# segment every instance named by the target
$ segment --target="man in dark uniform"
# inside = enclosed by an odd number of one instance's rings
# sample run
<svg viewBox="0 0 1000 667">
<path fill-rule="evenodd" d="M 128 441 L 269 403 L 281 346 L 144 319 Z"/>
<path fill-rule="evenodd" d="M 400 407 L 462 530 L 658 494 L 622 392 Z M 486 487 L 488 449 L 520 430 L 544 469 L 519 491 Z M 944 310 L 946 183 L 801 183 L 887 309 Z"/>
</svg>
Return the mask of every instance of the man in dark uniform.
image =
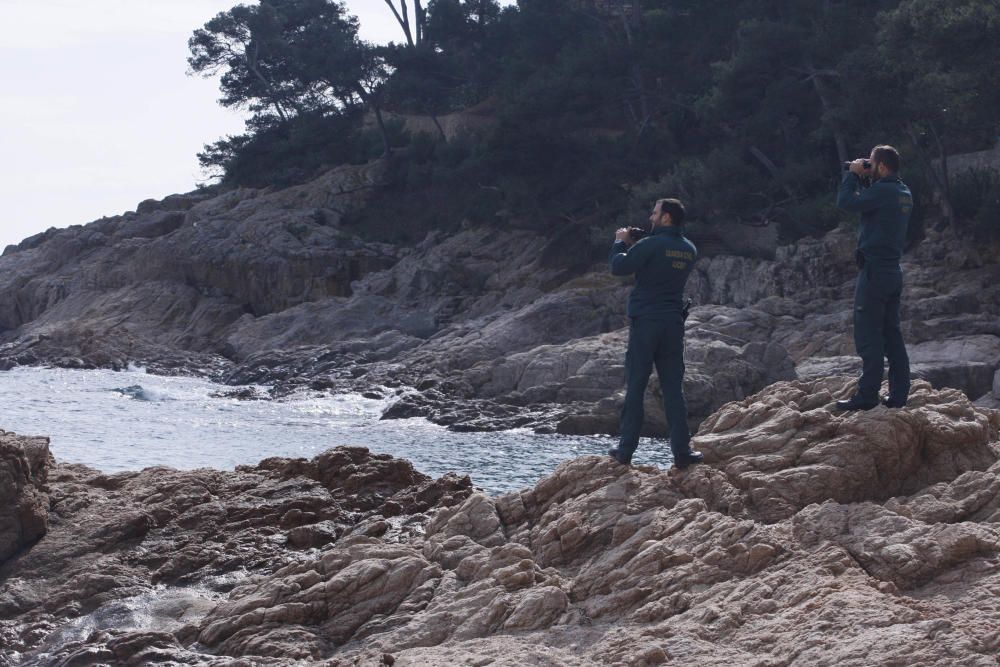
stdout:
<svg viewBox="0 0 1000 667">
<path fill-rule="evenodd" d="M 889 393 L 881 402 L 888 407 L 900 408 L 906 405 L 910 388 L 910 373 L 909 362 L 900 326 L 900 305 L 903 277 L 899 263 L 903 252 L 912 205 L 912 194 L 898 175 L 900 160 L 898 152 L 892 146 L 880 145 L 873 149 L 869 160 L 859 159 L 851 163 L 838 192 L 837 205 L 844 210 L 860 213 L 861 218 L 857 254 L 860 271 L 857 281 L 854 306 L 854 337 L 857 351 L 863 362 L 863 369 L 856 392 L 849 400 L 838 401 L 837 407 L 842 410 L 867 410 L 878 406 L 886 356 L 889 364 L 888 378 Z M 870 187 L 863 187 L 862 177 L 874 179 Z"/>
<path fill-rule="evenodd" d="M 644 396 L 651 370 L 655 364 L 662 391 L 665 411 L 670 427 L 670 441 L 675 467 L 684 468 L 703 459 L 702 454 L 691 450 L 685 398 L 683 392 L 684 287 L 697 256 L 696 247 L 680 233 L 686 210 L 677 199 L 664 199 L 657 202 L 650 217 L 652 232 L 633 244 L 628 228 L 617 230 L 610 257 L 611 273 L 618 276 L 636 274 L 636 284 L 630 295 L 627 310 L 630 321 L 629 339 L 625 362 L 627 391 L 621 415 L 620 444 L 608 452 L 618 463 L 629 464 L 637 446 L 644 417 Z"/>
</svg>

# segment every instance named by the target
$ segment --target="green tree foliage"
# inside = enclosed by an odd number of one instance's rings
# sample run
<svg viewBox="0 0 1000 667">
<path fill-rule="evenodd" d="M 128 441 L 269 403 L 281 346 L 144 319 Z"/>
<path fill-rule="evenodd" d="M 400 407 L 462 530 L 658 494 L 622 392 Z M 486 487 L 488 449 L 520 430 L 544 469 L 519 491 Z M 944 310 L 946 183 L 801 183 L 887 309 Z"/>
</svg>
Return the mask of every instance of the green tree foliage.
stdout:
<svg viewBox="0 0 1000 667">
<path fill-rule="evenodd" d="M 1000 86 L 996 84 L 995 63 L 1000 62 L 1000 5 L 990 0 L 905 0 L 884 15 L 879 37 L 879 51 L 883 72 L 879 80 L 892 98 L 879 100 L 895 106 L 894 120 L 898 127 L 902 127 L 925 175 L 940 197 L 945 215 L 953 218 L 956 207 L 947 168 L 947 154 L 979 149 L 992 144 L 1000 131 Z M 938 158 L 938 166 L 934 166 L 930 157 Z"/>
<path fill-rule="evenodd" d="M 996 83 L 995 65 L 1000 61 L 1000 4 L 990 0 L 907 0 L 885 15 L 879 37 L 881 61 L 888 75 L 895 78 L 899 90 L 906 97 L 895 100 L 905 111 L 910 123 L 935 127 L 938 134 L 950 137 L 950 150 L 973 150 L 996 139 L 1000 117 L 1000 87 Z"/>
<path fill-rule="evenodd" d="M 330 131 L 351 132 L 354 127 L 341 122 L 345 118 L 358 118 L 357 107 L 374 110 L 381 131 L 384 153 L 390 152 L 392 141 L 381 114 L 381 91 L 389 72 L 384 50 L 359 40 L 357 19 L 347 14 L 342 2 L 331 0 L 265 0 L 256 6 L 239 5 L 214 17 L 189 40 L 191 72 L 205 76 L 220 76 L 221 105 L 248 109 L 252 114 L 246 136 L 229 137 L 209 147 L 198 157 L 206 168 L 221 168 L 230 182 L 244 183 L 239 162 L 250 156 L 240 154 L 246 150 L 263 158 L 272 146 L 278 155 L 293 146 L 303 151 L 302 169 L 277 168 L 280 172 L 309 174 L 306 164 L 317 160 L 308 143 L 290 140 L 305 127 L 316 127 L 316 118 L 329 117 L 328 132 L 320 132 L 315 146 L 319 155 L 326 155 L 333 144 L 325 139 Z M 344 150 L 333 163 L 350 161 L 354 154 Z M 274 158 L 273 165 L 288 161 Z"/>
<path fill-rule="evenodd" d="M 404 44 L 392 44 L 386 49 L 387 59 L 393 72 L 385 93 L 386 101 L 397 111 L 427 115 L 436 123 L 441 140 L 446 138 L 436 116 L 468 107 L 488 93 L 488 73 L 495 71 L 495 62 L 490 57 L 491 29 L 501 10 L 495 0 L 478 0 L 471 2 L 456 0 L 432 0 L 426 11 L 418 5 L 415 13 L 418 18 L 415 31 L 405 20 L 400 22 L 407 40 Z M 396 17 L 404 16 L 405 5 L 394 12 Z"/>
<path fill-rule="evenodd" d="M 206 76 L 221 75 L 220 88 L 223 94 L 219 101 L 224 107 L 246 107 L 258 115 L 273 112 L 282 120 L 288 120 L 288 110 L 295 106 L 293 91 L 289 90 L 280 73 L 281 53 L 279 17 L 274 7 L 268 4 L 255 7 L 240 5 L 218 15 L 196 31 L 188 43 L 192 54 L 188 60 L 192 72 Z"/>
<path fill-rule="evenodd" d="M 254 115 L 246 136 L 226 138 L 202 154 L 204 164 L 222 168 L 229 183 L 285 182 L 306 177 L 323 167 L 366 160 L 380 153 L 370 140 L 377 131 L 383 155 L 397 146 L 392 193 L 367 211 L 366 229 L 378 218 L 407 218 L 417 239 L 426 228 L 455 226 L 465 219 L 554 228 L 567 220 L 614 219 L 624 211 L 644 210 L 648 202 L 636 201 L 655 189 L 683 197 L 699 227 L 724 237 L 727 226 L 779 224 L 784 240 L 822 233 L 845 218 L 832 206 L 841 162 L 867 153 L 876 143 L 891 143 L 903 150 L 905 175 L 927 202 L 934 190 L 948 217 L 982 217 L 992 204 L 991 187 L 951 189 L 940 159 L 951 153 L 991 147 L 1000 128 L 1000 89 L 990 70 L 1000 59 L 1000 5 L 991 0 L 531 0 L 502 8 L 496 0 L 431 0 L 425 3 L 383 0 L 401 27 L 401 42 L 374 48 L 357 39 L 357 21 L 333 0 L 265 0 L 257 7 L 238 6 L 212 20 L 191 39 L 193 72 L 221 75 L 222 104 L 247 107 Z M 493 116 L 496 128 L 481 135 L 446 138 L 438 117 L 471 110 Z M 382 110 L 428 116 L 438 124 L 437 137 L 409 136 L 382 120 Z M 950 205 L 973 190 L 979 205 Z"/>
</svg>

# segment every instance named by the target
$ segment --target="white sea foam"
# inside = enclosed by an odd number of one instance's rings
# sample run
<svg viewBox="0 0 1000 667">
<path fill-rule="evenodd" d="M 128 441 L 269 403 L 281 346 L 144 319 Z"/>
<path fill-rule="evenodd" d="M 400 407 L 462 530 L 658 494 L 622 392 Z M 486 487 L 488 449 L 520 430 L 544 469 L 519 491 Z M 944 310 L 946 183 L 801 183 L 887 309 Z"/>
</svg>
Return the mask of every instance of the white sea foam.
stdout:
<svg viewBox="0 0 1000 667">
<path fill-rule="evenodd" d="M 495 494 L 531 485 L 565 459 L 588 454 L 604 454 L 613 440 L 606 437 L 539 435 L 525 429 L 501 432 L 456 433 L 422 419 L 380 420 L 381 414 L 396 398 L 372 399 L 356 394 L 331 395 L 308 391 L 275 401 L 245 401 L 217 395 L 234 389 L 196 378 L 153 376 L 134 366 L 123 372 L 25 368 L 0 373 L 0 429 L 31 435 L 50 435 L 52 452 L 59 461 L 84 463 L 111 473 L 161 464 L 182 469 L 205 467 L 228 469 L 274 456 L 311 458 L 323 450 L 340 445 L 364 446 L 374 451 L 408 459 L 420 470 L 435 477 L 450 471 L 470 475 L 477 485 Z M 636 461 L 666 465 L 670 459 L 662 442 L 642 442 Z"/>
</svg>

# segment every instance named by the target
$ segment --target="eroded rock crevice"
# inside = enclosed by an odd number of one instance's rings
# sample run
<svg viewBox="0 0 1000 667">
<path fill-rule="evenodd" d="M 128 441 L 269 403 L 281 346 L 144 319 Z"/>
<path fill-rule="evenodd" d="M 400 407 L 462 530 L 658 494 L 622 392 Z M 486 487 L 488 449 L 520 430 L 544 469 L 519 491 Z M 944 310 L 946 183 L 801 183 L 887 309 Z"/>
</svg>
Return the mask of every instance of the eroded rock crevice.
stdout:
<svg viewBox="0 0 1000 667">
<path fill-rule="evenodd" d="M 608 229 L 570 225 L 546 237 L 509 221 L 479 226 L 442 223 L 456 232 L 431 231 L 422 242 L 407 247 L 369 241 L 349 221 L 386 187 L 384 162 L 335 168 L 308 183 L 290 188 L 185 194 L 141 203 L 135 212 L 37 235 L 0 256 L 0 368 L 43 363 L 74 368 L 127 368 L 131 362 L 158 373 L 193 373 L 231 384 L 274 383 L 277 396 L 298 390 L 377 392 L 397 399 L 386 418 L 423 416 L 456 430 L 491 430 L 520 427 L 571 434 L 616 433 L 622 398 L 627 296 L 631 281 L 607 275 Z M 742 400 L 776 381 L 830 377 L 859 371 L 851 330 L 856 231 L 847 223 L 824 236 L 776 248 L 772 259 L 718 254 L 701 258 L 687 288 L 697 304 L 687 324 L 685 388 L 694 427 L 729 401 Z M 996 260 L 949 229 L 929 229 L 927 239 L 904 256 L 903 329 L 915 375 L 937 387 L 957 388 L 984 407 L 1000 407 L 1000 285 Z M 647 393 L 647 436 L 666 433 L 655 376 Z"/>
<path fill-rule="evenodd" d="M 12 557 L 0 569 L 0 633 L 24 665 L 54 662 L 140 664 L 154 656 L 180 664 L 232 664 L 231 660 L 286 665 L 308 660 L 329 665 L 508 664 L 664 664 L 681 659 L 698 664 L 987 664 L 994 659 L 1000 610 L 1000 412 L 975 407 L 963 393 L 916 382 L 910 407 L 841 414 L 830 411 L 832 402 L 852 389 L 850 377 L 780 383 L 712 414 L 693 441 L 708 461 L 685 471 L 621 466 L 602 456 L 567 461 L 533 487 L 493 498 L 475 490 L 467 478 L 427 479 L 406 462 L 341 447 L 311 459 L 271 459 L 230 472 L 153 470 L 107 476 L 81 466 L 48 465 L 49 533 L 30 549 Z M 73 637 L 66 625 L 143 596 L 154 598 L 160 627 L 108 628 Z"/>
</svg>

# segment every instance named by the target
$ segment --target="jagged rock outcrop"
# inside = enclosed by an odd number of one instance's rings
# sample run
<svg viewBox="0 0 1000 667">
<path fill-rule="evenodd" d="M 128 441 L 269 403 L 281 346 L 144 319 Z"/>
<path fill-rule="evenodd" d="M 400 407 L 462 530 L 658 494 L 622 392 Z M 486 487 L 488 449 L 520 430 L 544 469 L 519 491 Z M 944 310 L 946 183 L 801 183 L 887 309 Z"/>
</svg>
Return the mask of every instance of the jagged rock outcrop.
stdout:
<svg viewBox="0 0 1000 667">
<path fill-rule="evenodd" d="M 0 370 L 20 364 L 123 368 L 133 361 L 157 373 L 198 373 L 224 382 L 276 384 L 275 396 L 304 387 L 399 395 L 386 418 L 423 416 L 458 430 L 491 430 L 516 427 L 571 433 L 616 433 L 621 400 L 626 297 L 632 281 L 608 276 L 606 260 L 610 230 L 570 223 L 543 234 L 520 228 L 513 218 L 475 227 L 448 220 L 455 233 L 434 230 L 412 248 L 363 241 L 349 220 L 392 174 L 383 160 L 366 165 L 338 167 L 311 182 L 293 188 L 190 193 L 141 203 L 135 212 L 33 237 L 0 256 Z M 824 236 L 776 248 L 772 259 L 726 255 L 705 256 L 695 266 L 688 290 L 698 303 L 688 323 L 687 390 L 693 426 L 724 403 L 742 399 L 776 380 L 858 373 L 851 328 L 856 232 L 846 224 Z M 972 247 L 951 229 L 929 230 L 927 239 L 904 257 L 903 326 L 915 375 L 939 387 L 955 387 L 986 405 L 999 404 L 991 386 L 1000 366 L 1000 270 L 990 252 Z M 666 432 L 654 377 L 649 390 L 647 435 Z"/>
<path fill-rule="evenodd" d="M 277 315 L 259 319 L 252 325 L 299 333 L 303 322 L 314 322 L 303 339 L 320 347 L 321 333 L 337 327 L 340 312 L 394 312 L 399 331 L 384 331 L 374 344 L 353 333 L 351 342 L 330 345 L 326 363 L 313 363 L 314 351 L 301 354 L 303 361 L 289 364 L 289 354 L 255 353 L 233 377 L 259 380 L 256 368 L 288 364 L 282 376 L 329 377 L 337 386 L 408 385 L 386 417 L 424 416 L 457 429 L 531 428 L 577 433 L 616 433 L 621 400 L 627 282 L 610 277 L 602 265 L 560 284 L 567 274 L 547 267 L 541 240 L 529 234 L 480 229 L 441 239 L 430 239 L 392 268 L 359 281 L 353 304 L 314 319 Z M 695 308 L 688 323 L 686 392 L 694 425 L 728 401 L 739 400 L 776 380 L 857 373 L 860 369 L 851 331 L 855 233 L 845 226 L 823 237 L 780 248 L 774 261 L 722 256 L 707 258 L 698 263 L 689 290 L 703 305 Z M 993 277 L 997 268 L 968 253 L 956 238 L 932 230 L 932 238 L 905 262 L 904 328 L 916 377 L 930 380 L 935 387 L 959 387 L 975 400 L 987 392 L 1000 363 L 1000 288 Z M 647 435 L 666 431 L 654 376 L 647 397 Z M 411 326 L 417 321 L 407 308 L 432 315 L 419 332 Z M 308 304 L 299 308 L 317 313 L 323 306 Z M 423 340 L 433 321 L 439 330 Z"/>
<path fill-rule="evenodd" d="M 323 665 L 527 664 L 570 665 L 686 663 L 704 665 L 808 663 L 818 665 L 925 664 L 991 665 L 1000 649 L 1000 440 L 1000 412 L 976 409 L 962 393 L 916 383 L 913 403 L 906 409 L 837 414 L 829 404 L 852 389 L 851 378 L 780 383 L 712 415 L 694 441 L 711 462 L 682 471 L 619 466 L 606 457 L 584 457 L 566 462 L 532 488 L 492 498 L 474 491 L 441 503 L 421 531 L 400 532 L 367 522 L 314 551 L 307 551 L 202 602 L 167 628 L 115 627 L 49 649 L 48 658 L 86 665 L 114 659 L 125 665 L 153 657 L 182 664 L 295 664 L 304 660 Z M 266 477 L 279 469 L 299 480 L 316 478 L 350 496 L 346 463 L 358 454 L 336 449 L 337 463 L 268 461 L 242 472 Z M 370 469 L 353 489 L 364 490 L 387 475 Z M 216 527 L 224 536 L 249 529 L 237 523 Z M 384 468 L 406 470 L 401 462 L 383 461 Z"/>
<path fill-rule="evenodd" d="M 0 430 L 0 565 L 22 549 L 31 545 L 46 533 L 48 516 L 47 476 L 53 460 L 49 450 L 47 438 L 26 438 Z"/>
<path fill-rule="evenodd" d="M 376 535 L 389 542 L 420 532 L 430 509 L 459 502 L 472 492 L 470 480 L 452 475 L 433 480 L 415 471 L 409 462 L 354 447 L 329 450 L 311 460 L 275 458 L 228 472 L 209 470 L 180 471 L 163 468 L 107 475 L 82 465 L 56 465 L 49 470 L 47 503 L 49 528 L 44 539 L 0 565 L 0 642 L 8 652 L 34 649 L 40 655 L 76 640 L 70 618 L 94 612 L 96 628 L 115 629 L 115 615 L 136 618 L 136 612 L 127 612 L 132 601 L 149 601 L 145 612 L 156 618 L 149 641 L 160 642 L 164 631 L 180 625 L 189 617 L 203 615 L 216 597 L 254 573 L 268 573 L 348 535 Z M 111 660 L 125 649 L 113 645 L 90 656 L 95 659 Z"/>
<path fill-rule="evenodd" d="M 368 273 L 396 263 L 394 247 L 364 242 L 341 227 L 343 217 L 358 209 L 384 180 L 385 163 L 375 162 L 365 166 L 336 168 L 310 183 L 277 191 L 238 189 L 213 196 L 203 192 L 170 197 L 161 202 L 145 201 L 133 212 L 81 226 L 49 231 L 8 248 L 0 260 L 0 333 L 8 343 L 1 355 L 18 364 L 60 360 L 51 339 L 96 339 L 101 344 L 77 365 L 124 365 L 131 361 L 154 362 L 173 351 L 225 353 L 221 343 L 228 328 L 243 317 L 282 311 L 302 303 L 351 294 L 351 282 Z M 73 348 L 62 356 L 73 366 Z M 36 345 L 48 339 L 49 349 Z"/>
<path fill-rule="evenodd" d="M 776 521 L 790 517 L 808 505 L 830 499 L 846 503 L 908 495 L 939 482 L 953 480 L 965 471 L 986 469 L 998 459 L 995 444 L 1000 415 L 981 412 L 958 390 L 934 391 L 927 382 L 916 381 L 906 410 L 893 410 L 882 407 L 832 420 L 829 412 L 834 401 L 850 397 L 855 387 L 841 378 L 828 378 L 809 382 L 780 383 L 769 388 L 765 396 L 758 395 L 723 407 L 704 423 L 697 439 L 708 460 L 749 497 L 751 510 L 761 520 Z"/>
<path fill-rule="evenodd" d="M 200 624 L 200 641 L 232 656 L 248 656 L 261 647 L 280 657 L 282 644 L 302 658 L 334 657 L 332 664 L 377 664 L 386 655 L 402 665 L 439 661 L 508 664 L 533 656 L 550 664 L 661 664 L 680 659 L 699 664 L 770 662 L 794 655 L 813 664 L 884 664 L 905 659 L 929 664 L 986 663 L 999 646 L 991 630 L 1000 620 L 996 604 L 968 607 L 990 597 L 971 581 L 1000 581 L 998 414 L 976 412 L 963 395 L 918 385 L 912 409 L 837 416 L 820 407 L 851 389 L 849 379 L 816 383 L 784 383 L 717 414 L 695 442 L 721 464 L 677 475 L 646 468 L 622 468 L 602 459 L 584 458 L 565 464 L 533 489 L 492 499 L 477 495 L 436 515 L 421 544 L 389 546 L 368 538 L 336 547 L 319 561 L 298 565 L 259 585 L 238 591 Z M 876 445 L 897 465 L 885 474 L 860 476 L 840 504 L 822 492 L 839 493 L 838 482 L 861 469 L 853 459 Z M 756 469 L 774 485 L 798 499 L 795 509 L 777 512 L 748 481 Z M 828 462 L 824 465 L 775 454 L 788 441 Z M 889 440 L 894 419 L 912 426 Z M 282 617 L 297 624 L 294 636 L 280 631 Z M 971 628 L 955 618 L 973 622 L 970 609 L 985 610 Z M 789 424 L 814 419 L 814 433 Z"/>
</svg>

